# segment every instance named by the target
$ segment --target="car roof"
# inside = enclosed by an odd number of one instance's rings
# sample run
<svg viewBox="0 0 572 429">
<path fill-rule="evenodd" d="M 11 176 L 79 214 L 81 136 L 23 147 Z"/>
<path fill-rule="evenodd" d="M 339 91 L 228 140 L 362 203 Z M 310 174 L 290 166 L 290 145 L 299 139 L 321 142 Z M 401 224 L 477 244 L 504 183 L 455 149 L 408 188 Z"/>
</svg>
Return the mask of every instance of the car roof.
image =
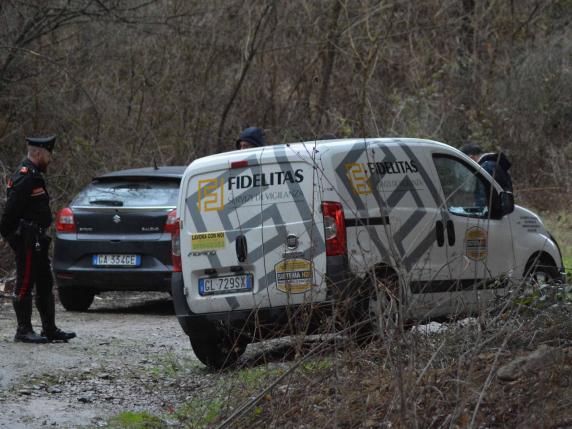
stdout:
<svg viewBox="0 0 572 429">
<path fill-rule="evenodd" d="M 159 167 L 151 167 L 139 168 L 120 170 L 104 174 L 96 177 L 94 180 L 117 178 L 172 178 L 181 179 L 187 166 L 161 166 Z"/>
</svg>

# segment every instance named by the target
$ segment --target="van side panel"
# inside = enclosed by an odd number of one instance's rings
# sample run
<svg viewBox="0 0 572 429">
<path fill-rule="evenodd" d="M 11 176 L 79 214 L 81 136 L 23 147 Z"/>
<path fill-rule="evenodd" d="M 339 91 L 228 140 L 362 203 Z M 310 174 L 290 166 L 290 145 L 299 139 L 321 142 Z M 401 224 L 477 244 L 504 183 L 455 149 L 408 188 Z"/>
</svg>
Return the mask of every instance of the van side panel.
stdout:
<svg viewBox="0 0 572 429">
<path fill-rule="evenodd" d="M 382 261 L 395 265 L 402 265 L 411 270 L 417 263 L 420 256 L 425 254 L 435 240 L 434 224 L 441 212 L 439 193 L 425 166 L 428 161 L 427 152 L 422 145 L 418 145 L 414 153 L 397 140 L 393 142 L 377 142 L 373 140 L 366 143 L 357 143 L 350 151 L 332 155 L 332 166 L 336 178 L 335 195 L 343 200 L 346 213 L 346 219 L 349 220 L 350 252 L 354 257 L 352 263 L 355 269 L 368 267 L 375 261 Z M 367 243 L 365 230 L 372 231 L 371 242 Z"/>
<path fill-rule="evenodd" d="M 340 199 L 344 204 L 351 272 L 361 276 L 381 265 L 389 265 L 397 271 L 408 286 L 406 291 L 409 299 L 420 299 L 412 295 L 412 287 L 422 288 L 427 282 L 435 280 L 451 280 L 452 272 L 448 269 L 446 247 L 436 242 L 436 224 L 446 218 L 446 212 L 442 207 L 438 184 L 428 166 L 431 161 L 427 148 L 422 144 L 415 144 L 415 152 L 406 144 L 397 140 L 370 141 L 357 143 L 348 151 L 331 154 L 331 170 L 335 172 L 335 185 L 329 188 L 333 198 Z M 422 312 L 431 311 L 432 303 L 419 303 L 418 307 L 426 307 Z"/>
</svg>

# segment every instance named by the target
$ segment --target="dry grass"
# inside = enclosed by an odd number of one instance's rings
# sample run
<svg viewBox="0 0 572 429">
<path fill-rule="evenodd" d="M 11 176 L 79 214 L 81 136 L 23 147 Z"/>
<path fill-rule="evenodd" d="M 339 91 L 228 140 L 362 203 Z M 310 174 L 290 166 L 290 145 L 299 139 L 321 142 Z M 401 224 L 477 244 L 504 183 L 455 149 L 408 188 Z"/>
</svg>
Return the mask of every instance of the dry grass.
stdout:
<svg viewBox="0 0 572 429">
<path fill-rule="evenodd" d="M 223 374 L 225 381 L 213 396 L 225 399 L 218 416 L 204 427 L 234 427 L 241 428 L 264 427 L 299 428 L 335 427 L 344 428 L 457 428 L 493 428 L 500 427 L 559 428 L 572 427 L 572 306 L 568 303 L 540 310 L 514 311 L 499 318 L 495 324 L 449 322 L 443 332 L 427 333 L 414 328 L 359 348 L 348 338 L 340 336 L 321 342 L 297 342 L 297 356 L 292 360 L 268 362 L 264 365 L 237 369 Z M 543 352 L 540 360 L 522 361 L 513 381 L 502 381 L 497 374 L 498 369 L 520 358 L 530 357 L 536 349 Z M 249 377 L 260 380 L 256 382 L 244 383 Z"/>
</svg>

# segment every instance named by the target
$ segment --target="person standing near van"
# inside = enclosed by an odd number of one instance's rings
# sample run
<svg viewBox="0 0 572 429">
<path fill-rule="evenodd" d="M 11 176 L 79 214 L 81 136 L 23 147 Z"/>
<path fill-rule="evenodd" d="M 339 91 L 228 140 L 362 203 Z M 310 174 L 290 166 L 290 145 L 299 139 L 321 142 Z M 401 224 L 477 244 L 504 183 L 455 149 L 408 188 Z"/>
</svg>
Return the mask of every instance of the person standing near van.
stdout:
<svg viewBox="0 0 572 429">
<path fill-rule="evenodd" d="M 504 153 L 484 153 L 481 147 L 473 143 L 466 143 L 460 150 L 475 161 L 493 177 L 496 182 L 500 184 L 503 190 L 511 192 L 513 191 L 512 180 L 508 171 L 512 165 Z"/>
<path fill-rule="evenodd" d="M 17 328 L 14 341 L 30 343 L 45 343 L 51 341 L 67 341 L 75 337 L 75 333 L 62 331 L 55 325 L 55 303 L 53 293 L 53 280 L 50 260 L 48 255 L 51 238 L 47 235 L 47 231 L 52 222 L 52 218 L 46 186 L 42 173 L 46 173 L 51 160 L 56 136 L 43 138 L 27 138 L 28 150 L 27 158 L 19 165 L 17 170 L 11 177 L 7 185 L 7 197 L 4 211 L 0 220 L 0 234 L 9 244 L 15 253 L 16 267 L 16 284 L 13 296 L 13 304 L 17 320 Z M 35 303 L 41 318 L 43 331 L 39 335 L 34 332 L 31 321 L 32 311 L 32 289 L 36 286 Z"/>
<path fill-rule="evenodd" d="M 255 127 L 250 127 L 243 130 L 236 141 L 236 149 L 240 150 L 245 149 L 257 147 L 261 147 L 266 145 L 266 141 L 265 137 L 264 132 L 261 128 Z"/>
</svg>

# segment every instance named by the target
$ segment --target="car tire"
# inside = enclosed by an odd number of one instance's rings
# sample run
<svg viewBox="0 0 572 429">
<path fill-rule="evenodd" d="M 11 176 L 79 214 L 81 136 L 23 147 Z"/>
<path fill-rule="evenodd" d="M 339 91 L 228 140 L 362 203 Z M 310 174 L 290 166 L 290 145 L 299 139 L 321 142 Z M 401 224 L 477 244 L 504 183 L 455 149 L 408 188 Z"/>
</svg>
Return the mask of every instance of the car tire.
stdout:
<svg viewBox="0 0 572 429">
<path fill-rule="evenodd" d="M 80 312 L 88 310 L 93 302 L 95 294 L 92 292 L 82 290 L 78 290 L 68 287 L 64 288 L 59 288 L 58 291 L 60 302 L 64 308 L 68 311 L 75 311 Z"/>
</svg>

